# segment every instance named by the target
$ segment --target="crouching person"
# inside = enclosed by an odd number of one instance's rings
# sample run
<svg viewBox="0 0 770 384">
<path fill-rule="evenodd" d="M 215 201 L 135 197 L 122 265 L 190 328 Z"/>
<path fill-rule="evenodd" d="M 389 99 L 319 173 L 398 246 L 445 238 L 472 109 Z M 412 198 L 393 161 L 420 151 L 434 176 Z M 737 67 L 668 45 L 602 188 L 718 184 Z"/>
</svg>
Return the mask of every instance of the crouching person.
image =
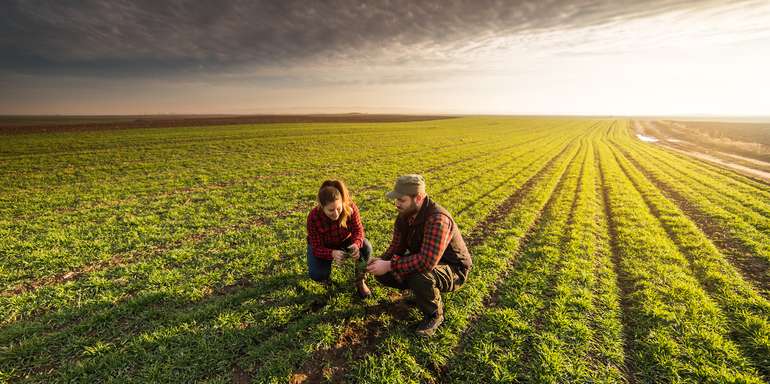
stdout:
<svg viewBox="0 0 770 384">
<path fill-rule="evenodd" d="M 367 269 L 382 284 L 394 288 L 411 290 L 417 305 L 423 314 L 424 318 L 417 328 L 417 334 L 424 336 L 431 336 L 444 321 L 444 309 L 440 292 L 456 291 L 467 280 L 472 264 L 471 256 L 468 251 L 459 229 L 450 214 L 442 207 L 430 199 L 425 192 L 425 181 L 421 175 L 404 175 L 397 179 L 394 190 L 385 195 L 390 199 L 394 199 L 398 214 L 395 223 L 392 241 L 386 252 L 379 258 L 370 259 Z"/>
<path fill-rule="evenodd" d="M 340 264 L 348 255 L 356 260 L 362 258 L 367 261 L 372 251 L 372 247 L 365 237 L 364 229 L 358 208 L 352 200 L 345 184 L 339 180 L 327 180 L 322 183 L 318 193 L 318 205 L 311 210 L 307 219 L 307 254 L 308 274 L 313 280 L 326 284 L 330 283 L 330 277 L 333 260 Z M 357 294 L 362 298 L 369 297 L 371 293 L 365 282 L 366 273 L 362 271 L 356 275 L 355 283 Z"/>
</svg>

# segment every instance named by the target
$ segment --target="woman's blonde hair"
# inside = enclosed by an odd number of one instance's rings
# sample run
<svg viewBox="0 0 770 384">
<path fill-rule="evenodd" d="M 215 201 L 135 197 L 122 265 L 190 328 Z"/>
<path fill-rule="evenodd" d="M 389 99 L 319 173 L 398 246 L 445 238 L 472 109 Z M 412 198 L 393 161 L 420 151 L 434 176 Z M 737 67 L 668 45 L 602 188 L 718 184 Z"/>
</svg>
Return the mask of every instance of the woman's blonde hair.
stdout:
<svg viewBox="0 0 770 384">
<path fill-rule="evenodd" d="M 322 207 L 329 203 L 339 200 L 342 200 L 343 210 L 339 218 L 340 224 L 343 228 L 347 228 L 347 220 L 351 214 L 351 200 L 349 192 L 345 184 L 340 180 L 327 180 L 322 183 L 318 193 L 318 201 L 321 206 Z"/>
</svg>

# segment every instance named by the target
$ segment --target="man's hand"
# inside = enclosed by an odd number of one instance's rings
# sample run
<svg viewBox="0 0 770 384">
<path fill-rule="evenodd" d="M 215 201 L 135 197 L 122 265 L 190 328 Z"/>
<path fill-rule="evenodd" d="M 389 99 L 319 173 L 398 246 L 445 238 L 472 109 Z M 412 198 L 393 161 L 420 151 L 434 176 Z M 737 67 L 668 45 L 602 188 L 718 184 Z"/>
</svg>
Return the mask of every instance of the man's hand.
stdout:
<svg viewBox="0 0 770 384">
<path fill-rule="evenodd" d="M 391 261 L 388 261 L 377 258 L 370 260 L 366 268 L 366 271 L 376 276 L 380 276 L 392 270 L 391 269 Z"/>
<path fill-rule="evenodd" d="M 338 265 L 340 265 L 343 261 L 345 257 L 345 253 L 343 251 L 339 250 L 332 250 L 332 254 L 334 262 Z"/>
</svg>

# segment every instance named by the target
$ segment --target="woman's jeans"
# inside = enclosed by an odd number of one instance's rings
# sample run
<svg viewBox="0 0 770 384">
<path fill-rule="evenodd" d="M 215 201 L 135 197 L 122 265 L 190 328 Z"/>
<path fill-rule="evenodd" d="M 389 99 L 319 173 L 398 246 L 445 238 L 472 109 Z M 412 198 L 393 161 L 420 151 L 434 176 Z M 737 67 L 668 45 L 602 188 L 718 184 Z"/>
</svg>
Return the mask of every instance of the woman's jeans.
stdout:
<svg viewBox="0 0 770 384">
<path fill-rule="evenodd" d="M 319 282 L 330 279 L 332 264 L 332 260 L 327 260 L 318 258 L 314 256 L 310 245 L 308 243 L 307 250 L 307 260 L 309 277 L 314 280 Z M 364 238 L 362 247 L 360 250 L 360 256 L 367 261 L 372 252 L 372 247 L 368 240 Z"/>
</svg>

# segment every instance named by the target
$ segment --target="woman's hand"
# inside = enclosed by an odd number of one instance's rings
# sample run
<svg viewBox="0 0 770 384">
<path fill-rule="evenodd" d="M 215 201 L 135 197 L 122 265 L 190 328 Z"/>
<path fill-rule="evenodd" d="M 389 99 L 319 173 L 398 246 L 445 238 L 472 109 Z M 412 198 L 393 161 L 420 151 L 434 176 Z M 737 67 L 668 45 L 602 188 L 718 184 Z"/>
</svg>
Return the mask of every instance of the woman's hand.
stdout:
<svg viewBox="0 0 770 384">
<path fill-rule="evenodd" d="M 359 248 L 355 246 L 351 246 L 349 249 L 349 254 L 354 260 L 358 260 L 360 256 L 360 250 Z"/>
<path fill-rule="evenodd" d="M 342 263 L 345 257 L 345 253 L 343 251 L 339 250 L 332 250 L 332 254 L 334 262 L 339 265 Z"/>
</svg>

